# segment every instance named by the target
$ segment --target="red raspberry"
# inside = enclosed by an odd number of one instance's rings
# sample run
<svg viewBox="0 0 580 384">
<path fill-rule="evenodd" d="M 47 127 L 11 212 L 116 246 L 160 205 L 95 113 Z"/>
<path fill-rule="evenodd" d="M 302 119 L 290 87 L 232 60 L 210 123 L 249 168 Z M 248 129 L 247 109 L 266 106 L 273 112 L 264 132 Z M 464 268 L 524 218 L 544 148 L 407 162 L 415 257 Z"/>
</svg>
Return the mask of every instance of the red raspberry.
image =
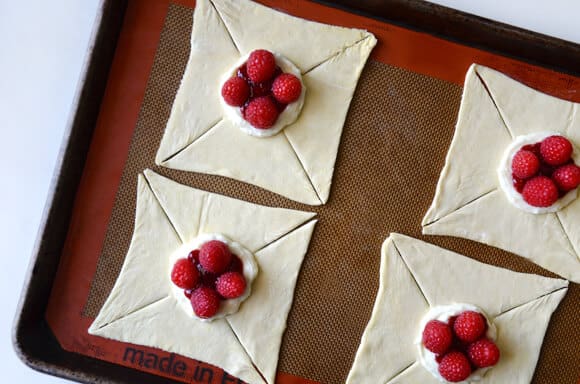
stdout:
<svg viewBox="0 0 580 384">
<path fill-rule="evenodd" d="M 539 171 L 540 165 L 540 161 L 533 152 L 525 150 L 519 150 L 514 156 L 512 160 L 512 171 L 513 175 L 520 179 L 525 179 L 529 178 L 533 176 Z"/>
<path fill-rule="evenodd" d="M 465 311 L 458 316 L 454 323 L 453 329 L 457 337 L 461 340 L 467 342 L 472 342 L 478 339 L 482 336 L 486 329 L 486 321 L 484 317 L 479 313 L 474 311 Z"/>
<path fill-rule="evenodd" d="M 473 343 L 468 347 L 467 352 L 470 360 L 475 366 L 480 368 L 487 367 L 495 365 L 498 361 L 500 356 L 500 352 L 498 348 L 494 342 L 485 338 L 483 338 Z"/>
<path fill-rule="evenodd" d="M 232 255 L 232 261 L 228 269 L 228 271 L 230 271 L 242 273 L 243 271 L 243 264 L 239 257 L 237 255 L 233 254 Z"/>
<path fill-rule="evenodd" d="M 527 180 L 516 178 L 518 177 L 512 177 L 512 182 L 514 189 L 521 194 L 525 185 L 526 181 Z"/>
<path fill-rule="evenodd" d="M 288 73 L 283 73 L 277 77 L 274 81 L 272 85 L 272 93 L 276 100 L 283 104 L 287 104 L 291 103 L 295 101 L 300 97 L 302 89 L 302 85 L 300 81 L 297 77 L 292 74 Z"/>
<path fill-rule="evenodd" d="M 172 269 L 171 275 L 171 279 L 174 284 L 180 288 L 185 289 L 191 289 L 195 287 L 199 279 L 199 273 L 197 269 L 192 262 L 185 258 L 177 260 Z"/>
<path fill-rule="evenodd" d="M 266 129 L 273 126 L 278 118 L 279 112 L 275 103 L 269 96 L 262 96 L 250 101 L 244 111 L 244 117 L 253 127 L 260 129 Z"/>
<path fill-rule="evenodd" d="M 197 248 L 196 250 L 192 250 L 188 255 L 188 260 L 194 264 L 198 264 L 199 262 L 199 251 Z"/>
<path fill-rule="evenodd" d="M 212 317 L 216 314 L 219 309 L 220 303 L 220 299 L 218 293 L 214 290 L 208 287 L 202 286 L 197 289 L 191 294 L 191 304 L 195 314 L 201 318 L 208 318 Z"/>
<path fill-rule="evenodd" d="M 568 164 L 556 169 L 552 175 L 552 179 L 559 189 L 564 192 L 567 192 L 576 188 L 580 185 L 580 167 L 574 164 Z"/>
<path fill-rule="evenodd" d="M 246 281 L 243 275 L 237 272 L 228 272 L 223 274 L 217 279 L 216 284 L 216 288 L 218 293 L 223 297 L 227 299 L 231 299 L 236 298 L 242 296 L 245 291 L 246 287 Z"/>
<path fill-rule="evenodd" d="M 572 145 L 569 140 L 561 136 L 551 136 L 544 139 L 541 143 L 540 148 L 540 152 L 542 157 L 545 162 L 551 165 L 560 165 L 566 163 L 571 157 L 573 150 Z"/>
<path fill-rule="evenodd" d="M 541 159 L 541 155 L 540 150 L 541 143 L 534 143 L 536 144 L 531 144 L 525 145 L 520 149 L 523 150 L 524 150 L 532 152 L 538 159 Z"/>
<path fill-rule="evenodd" d="M 247 66 L 244 62 L 244 64 L 238 68 L 237 73 L 236 72 L 237 77 L 240 77 L 247 81 L 249 80 L 249 78 L 247 72 Z"/>
<path fill-rule="evenodd" d="M 460 352 L 455 351 L 447 354 L 442 358 L 438 368 L 439 372 L 444 379 L 450 382 L 458 382 L 462 381 L 466 379 L 470 376 L 471 372 L 471 367 L 469 361 L 465 355 Z"/>
<path fill-rule="evenodd" d="M 233 106 L 241 106 L 248 100 L 250 93 L 250 87 L 247 82 L 243 79 L 239 77 L 232 77 L 223 84 L 221 92 L 222 96 L 227 104 Z"/>
<path fill-rule="evenodd" d="M 452 330 L 453 328 L 454 324 L 457 318 L 457 316 L 453 316 L 449 318 L 447 323 Z"/>
<path fill-rule="evenodd" d="M 212 273 L 205 271 L 200 265 L 199 269 L 201 274 L 200 279 L 202 285 L 215 289 L 215 283 L 217 279 L 219 276 L 219 274 Z"/>
<path fill-rule="evenodd" d="M 276 63 L 274 55 L 270 52 L 266 50 L 261 49 L 254 51 L 250 54 L 246 64 L 246 68 L 248 76 L 252 82 L 263 82 L 268 80 L 272 78 L 275 72 L 276 68 Z"/>
<path fill-rule="evenodd" d="M 228 247 L 226 244 L 218 240 L 212 240 L 203 244 L 200 250 L 199 259 L 200 264 L 205 271 L 218 274 L 224 272 L 230 264 L 232 256 Z"/>
<path fill-rule="evenodd" d="M 426 349 L 436 354 L 442 354 L 446 352 L 452 343 L 452 333 L 450 328 L 447 324 L 437 320 L 431 320 L 426 325 L 422 334 L 422 342 Z"/>
<path fill-rule="evenodd" d="M 559 196 L 558 190 L 554 182 L 549 178 L 545 176 L 536 176 L 526 182 L 522 191 L 523 199 L 532 206 L 537 207 L 548 207 L 555 203 L 558 200 Z"/>
</svg>

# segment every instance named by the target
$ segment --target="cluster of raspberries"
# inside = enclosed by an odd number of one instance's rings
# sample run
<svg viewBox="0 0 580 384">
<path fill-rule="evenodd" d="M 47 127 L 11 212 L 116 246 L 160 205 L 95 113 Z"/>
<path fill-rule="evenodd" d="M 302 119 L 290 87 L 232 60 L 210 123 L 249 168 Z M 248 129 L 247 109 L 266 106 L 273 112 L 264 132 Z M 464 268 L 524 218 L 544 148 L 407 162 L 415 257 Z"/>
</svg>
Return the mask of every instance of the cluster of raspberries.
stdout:
<svg viewBox="0 0 580 384">
<path fill-rule="evenodd" d="M 573 146 L 567 138 L 555 135 L 546 138 L 542 142 L 524 146 L 515 154 L 512 160 L 512 175 L 514 188 L 519 192 L 527 203 L 535 207 L 549 207 L 568 192 L 580 186 L 580 168 L 574 162 L 572 158 Z"/>
<path fill-rule="evenodd" d="M 246 281 L 243 274 L 243 265 L 241 260 L 235 255 L 231 253 L 227 244 L 217 240 L 213 240 L 205 243 L 198 249 L 191 251 L 187 258 L 182 258 L 176 261 L 171 271 L 171 280 L 176 286 L 184 290 L 185 296 L 190 299 L 193 310 L 196 316 L 206 319 L 215 316 L 219 309 L 221 300 L 234 299 L 243 295 L 246 289 Z"/>
<path fill-rule="evenodd" d="M 451 317 L 447 323 L 437 320 L 432 320 L 427 323 L 422 334 L 422 343 L 425 348 L 435 354 L 439 373 L 446 380 L 450 382 L 459 382 L 467 379 L 475 369 L 494 366 L 498 361 L 500 356 L 500 351 L 493 341 L 485 337 L 487 329 L 487 322 L 483 315 L 474 311 L 466 311 L 455 317 Z"/>
<path fill-rule="evenodd" d="M 229 106 L 240 107 L 243 118 L 256 128 L 261 129 L 267 129 L 273 126 L 276 122 L 280 113 L 285 109 L 287 105 L 298 100 L 302 91 L 302 83 L 297 77 L 289 73 L 283 73 L 276 63 L 275 57 L 271 52 L 262 49 L 253 51 L 246 62 L 238 69 L 237 74 L 229 79 L 223 84 L 221 93 L 224 100 Z"/>
</svg>

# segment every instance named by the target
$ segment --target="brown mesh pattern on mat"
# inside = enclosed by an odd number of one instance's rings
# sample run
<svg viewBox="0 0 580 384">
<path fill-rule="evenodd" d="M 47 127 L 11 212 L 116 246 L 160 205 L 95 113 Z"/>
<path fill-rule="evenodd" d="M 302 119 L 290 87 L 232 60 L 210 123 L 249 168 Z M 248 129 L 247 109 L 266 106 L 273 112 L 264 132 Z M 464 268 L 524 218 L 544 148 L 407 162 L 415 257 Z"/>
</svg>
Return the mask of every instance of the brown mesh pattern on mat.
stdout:
<svg viewBox="0 0 580 384">
<path fill-rule="evenodd" d="M 452 135 L 462 90 L 455 85 L 376 62 L 369 62 L 363 73 L 346 121 L 329 203 L 322 207 L 304 206 L 253 186 L 220 177 L 177 171 L 154 166 L 154 158 L 188 57 L 192 10 L 173 5 L 169 11 L 126 164 L 96 273 L 84 313 L 90 317 L 95 317 L 116 280 L 130 241 L 133 225 L 137 173 L 148 167 L 181 183 L 260 204 L 315 211 L 319 214 L 319 220 L 296 288 L 296 297 L 280 354 L 279 370 L 328 384 L 343 383 L 352 363 L 363 331 L 370 316 L 377 288 L 381 244 L 391 231 L 395 231 L 414 236 L 485 262 L 518 271 L 554 276 L 548 272 L 523 259 L 497 249 L 463 239 L 420 235 L 420 222 L 431 201 Z M 546 336 L 534 383 L 575 383 L 580 376 L 578 332 L 579 315 L 577 308 L 580 291 L 578 285 L 572 285 L 568 294 L 553 317 Z"/>
</svg>

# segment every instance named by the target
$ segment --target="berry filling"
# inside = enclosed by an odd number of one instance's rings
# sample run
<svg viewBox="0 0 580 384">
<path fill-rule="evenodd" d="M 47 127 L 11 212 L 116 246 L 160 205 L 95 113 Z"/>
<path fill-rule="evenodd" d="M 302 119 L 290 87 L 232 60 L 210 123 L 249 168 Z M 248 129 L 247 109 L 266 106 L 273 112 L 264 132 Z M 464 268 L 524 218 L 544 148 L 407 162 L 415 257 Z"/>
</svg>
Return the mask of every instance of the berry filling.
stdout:
<svg viewBox="0 0 580 384">
<path fill-rule="evenodd" d="M 465 310 L 454 316 L 450 316 L 445 322 L 434 318 L 426 323 L 421 335 L 421 346 L 431 352 L 437 371 L 442 378 L 449 382 L 460 382 L 469 378 L 478 369 L 493 367 L 499 360 L 500 352 L 496 344 L 488 336 L 489 325 L 485 316 L 475 310 Z"/>
<path fill-rule="evenodd" d="M 172 268 L 171 277 L 172 282 L 183 291 L 185 297 L 189 299 L 194 313 L 198 318 L 207 319 L 214 317 L 218 312 L 222 301 L 239 298 L 246 292 L 247 283 L 243 273 L 243 262 L 237 255 L 232 254 L 227 244 L 218 240 L 211 240 L 202 244 L 200 248 L 193 250 L 184 258 L 178 259 Z"/>
<path fill-rule="evenodd" d="M 447 351 L 451 345 L 453 340 L 451 329 L 448 324 L 437 320 L 431 320 L 426 325 L 422 335 L 422 343 L 428 350 L 436 354 L 441 354 Z"/>
<path fill-rule="evenodd" d="M 280 115 L 288 105 L 298 101 L 302 92 L 302 84 L 300 79 L 293 74 L 284 72 L 276 63 L 276 58 L 272 53 L 266 50 L 255 50 L 249 56 L 246 62 L 239 67 L 234 75 L 223 84 L 221 94 L 227 105 L 234 107 L 239 107 L 242 118 L 255 128 L 262 130 L 267 130 L 275 125 Z"/>
<path fill-rule="evenodd" d="M 513 156 L 511 164 L 512 179 L 513 187 L 523 198 L 526 203 L 534 207 L 546 208 L 551 206 L 570 191 L 576 189 L 580 184 L 580 169 L 574 162 L 572 158 L 573 146 L 567 138 L 557 135 L 552 135 L 537 143 L 525 145 Z"/>
<path fill-rule="evenodd" d="M 455 335 L 460 341 L 468 343 L 473 342 L 480 338 L 485 333 L 487 326 L 485 318 L 480 313 L 473 311 L 465 311 L 458 316 L 454 322 L 453 329 Z"/>
</svg>

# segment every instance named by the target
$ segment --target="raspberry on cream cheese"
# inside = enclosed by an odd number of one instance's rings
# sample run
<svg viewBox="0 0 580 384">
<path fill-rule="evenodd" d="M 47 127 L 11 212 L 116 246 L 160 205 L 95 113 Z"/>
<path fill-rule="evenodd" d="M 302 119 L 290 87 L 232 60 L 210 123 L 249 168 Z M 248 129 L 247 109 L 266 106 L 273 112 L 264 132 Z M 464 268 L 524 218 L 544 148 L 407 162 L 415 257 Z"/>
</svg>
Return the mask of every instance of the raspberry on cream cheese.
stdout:
<svg viewBox="0 0 580 384">
<path fill-rule="evenodd" d="M 415 342 L 418 350 L 419 360 L 422 366 L 441 382 L 449 382 L 440 374 L 439 367 L 443 354 L 436 354 L 427 349 L 423 344 L 422 339 L 423 331 L 428 323 L 433 320 L 448 324 L 453 329 L 452 322 L 460 315 L 467 312 L 476 312 L 480 314 L 485 318 L 486 324 L 486 328 L 483 336 L 487 339 L 493 342 L 497 339 L 497 330 L 494 324 L 487 316 L 482 309 L 472 304 L 460 303 L 452 303 L 454 304 L 433 307 L 428 311 L 422 319 L 419 325 L 419 332 Z M 491 367 L 474 369 L 468 377 L 469 382 L 482 380 L 484 375 Z M 449 350 L 454 349 L 453 344 Z"/>
<path fill-rule="evenodd" d="M 306 89 L 300 71 L 289 59 L 282 55 L 274 52 L 275 63 L 278 68 L 280 73 L 275 72 L 271 80 L 263 83 L 257 83 L 250 86 L 251 90 L 248 101 L 241 107 L 230 105 L 224 97 L 220 97 L 220 101 L 228 119 L 229 119 L 244 132 L 252 136 L 259 137 L 269 137 L 275 135 L 287 126 L 295 122 L 298 118 L 304 104 Z M 297 100 L 286 104 L 282 103 L 277 104 L 279 113 L 277 118 L 268 119 L 268 124 L 264 127 L 257 127 L 251 124 L 252 119 L 248 119 L 245 115 L 246 109 L 252 101 L 264 97 L 268 97 L 275 101 L 271 91 L 272 84 L 278 77 L 286 74 L 290 74 L 300 81 L 301 89 Z M 234 77 L 250 77 L 248 73 L 243 71 L 247 62 L 253 52 L 241 57 L 224 76 L 219 86 L 222 88 Z M 265 84 L 263 90 L 261 84 Z"/>
<path fill-rule="evenodd" d="M 500 187 L 508 200 L 512 205 L 526 212 L 537 214 L 553 213 L 559 211 L 574 201 L 577 197 L 577 188 L 565 192 L 554 202 L 548 206 L 534 206 L 530 204 L 525 200 L 525 196 L 521 193 L 525 186 L 524 183 L 514 179 L 514 173 L 512 168 L 512 164 L 516 155 L 524 148 L 536 145 L 551 137 L 560 136 L 556 133 L 552 132 L 538 132 L 530 134 L 516 137 L 506 149 L 498 167 L 497 172 Z M 576 164 L 580 164 L 580 152 L 576 150 L 572 154 L 572 158 Z M 540 166 L 540 173 L 542 170 L 542 166 Z"/>
<path fill-rule="evenodd" d="M 195 297 L 195 289 L 184 290 L 175 284 L 171 284 L 171 293 L 178 302 L 179 307 L 191 317 L 204 321 L 212 321 L 237 312 L 240 304 L 250 296 L 252 283 L 258 273 L 258 266 L 253 254 L 240 244 L 220 234 L 201 234 L 192 241 L 182 245 L 171 256 L 168 261 L 169 269 L 185 258 L 194 264 L 200 263 L 202 269 L 206 262 L 203 253 L 205 244 L 213 245 L 217 249 L 219 245 L 226 246 L 231 254 L 231 258 L 228 262 L 229 270 L 219 267 L 219 271 L 224 269 L 223 274 L 207 272 L 200 275 L 200 288 L 209 288 L 217 295 L 220 291 L 219 286 L 216 292 L 216 280 L 229 273 L 235 274 L 234 278 L 238 280 L 238 273 L 245 281 L 243 294 L 234 298 L 223 298 L 219 304 L 217 311 L 208 312 L 211 316 L 197 316 L 192 309 L 192 296 Z M 195 252 L 201 248 L 203 252 Z M 215 306 L 212 299 L 211 307 Z M 205 300 L 204 296 L 199 300 Z"/>
</svg>

